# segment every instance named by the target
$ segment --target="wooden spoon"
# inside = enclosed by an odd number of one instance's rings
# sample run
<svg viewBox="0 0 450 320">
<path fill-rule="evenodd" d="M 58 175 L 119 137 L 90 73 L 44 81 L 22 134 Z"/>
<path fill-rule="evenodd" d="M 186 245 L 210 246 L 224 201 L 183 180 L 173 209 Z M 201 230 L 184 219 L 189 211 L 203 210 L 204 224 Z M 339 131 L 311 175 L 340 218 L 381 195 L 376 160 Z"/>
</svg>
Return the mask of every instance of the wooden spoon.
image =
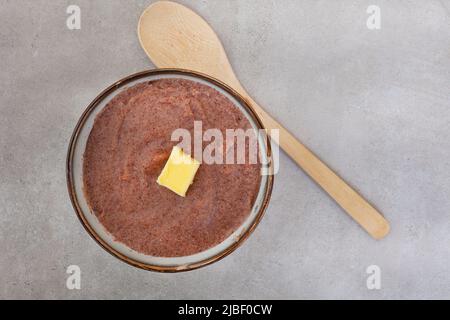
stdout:
<svg viewBox="0 0 450 320">
<path fill-rule="evenodd" d="M 160 1 L 149 6 L 142 15 L 139 22 L 138 33 L 140 42 L 144 50 L 156 66 L 160 68 L 178 68 L 191 70 L 207 74 L 227 84 L 241 94 L 253 107 L 267 129 L 279 129 L 280 145 L 283 150 L 346 211 L 352 217 L 375 239 L 381 239 L 387 235 L 390 228 L 388 223 L 382 215 L 320 160 L 280 124 L 267 113 L 252 99 L 239 82 L 233 71 L 224 49 L 218 37 L 205 20 L 191 10 L 179 4 L 167 1 Z"/>
</svg>

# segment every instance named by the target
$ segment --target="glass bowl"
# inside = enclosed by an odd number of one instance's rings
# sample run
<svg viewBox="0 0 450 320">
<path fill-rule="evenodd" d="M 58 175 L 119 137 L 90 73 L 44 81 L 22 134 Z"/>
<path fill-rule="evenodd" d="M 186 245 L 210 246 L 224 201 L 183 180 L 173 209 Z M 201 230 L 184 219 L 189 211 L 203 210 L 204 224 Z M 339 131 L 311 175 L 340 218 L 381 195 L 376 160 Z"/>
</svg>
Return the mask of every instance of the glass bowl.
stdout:
<svg viewBox="0 0 450 320">
<path fill-rule="evenodd" d="M 205 251 L 189 256 L 171 258 L 150 256 L 136 251 L 117 241 L 113 237 L 103 226 L 89 207 L 83 189 L 83 158 L 87 141 L 96 117 L 113 97 L 122 91 L 136 84 L 166 78 L 181 78 L 205 84 L 217 90 L 227 97 L 247 117 L 254 129 L 265 132 L 262 123 L 250 105 L 235 91 L 223 83 L 206 75 L 186 70 L 174 69 L 156 69 L 133 74 L 113 84 L 92 101 L 83 114 L 77 124 L 70 141 L 67 159 L 67 182 L 70 198 L 77 216 L 86 230 L 95 241 L 108 252 L 117 258 L 136 267 L 147 270 L 163 272 L 178 272 L 196 269 L 218 261 L 234 251 L 249 236 L 259 223 L 268 205 L 272 191 L 273 179 L 273 162 L 270 142 L 265 133 L 258 136 L 258 140 L 262 163 L 268 164 L 264 169 L 266 174 L 262 174 L 260 188 L 254 205 L 246 220 L 234 233 L 221 243 Z"/>
</svg>

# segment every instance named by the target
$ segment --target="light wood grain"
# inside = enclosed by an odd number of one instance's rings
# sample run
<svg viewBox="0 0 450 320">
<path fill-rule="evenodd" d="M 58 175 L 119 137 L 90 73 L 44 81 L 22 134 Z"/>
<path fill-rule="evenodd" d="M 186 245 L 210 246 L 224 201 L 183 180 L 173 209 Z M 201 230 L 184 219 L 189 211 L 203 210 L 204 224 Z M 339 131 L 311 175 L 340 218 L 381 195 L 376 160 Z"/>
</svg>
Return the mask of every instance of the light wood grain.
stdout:
<svg viewBox="0 0 450 320">
<path fill-rule="evenodd" d="M 157 67 L 164 68 L 179 68 L 191 70 L 207 74 L 227 84 L 233 88 L 249 101 L 267 129 L 278 129 L 280 133 L 280 145 L 283 150 L 346 211 L 352 217 L 375 239 L 381 239 L 387 235 L 390 229 L 389 224 L 380 213 L 308 149 L 285 128 L 262 109 L 247 93 L 235 75 L 220 40 L 206 21 L 194 12 L 183 6 L 169 1 L 161 1 L 153 4 L 145 10 L 141 17 L 138 28 L 138 34 L 142 47 Z"/>
</svg>

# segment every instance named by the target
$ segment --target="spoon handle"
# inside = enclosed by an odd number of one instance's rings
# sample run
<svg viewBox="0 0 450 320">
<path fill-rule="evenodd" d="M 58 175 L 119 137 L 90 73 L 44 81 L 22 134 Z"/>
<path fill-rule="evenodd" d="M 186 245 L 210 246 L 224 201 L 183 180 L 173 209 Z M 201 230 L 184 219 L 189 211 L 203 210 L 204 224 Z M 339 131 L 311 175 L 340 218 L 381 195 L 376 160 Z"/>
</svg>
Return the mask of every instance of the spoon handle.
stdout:
<svg viewBox="0 0 450 320">
<path fill-rule="evenodd" d="M 279 129 L 279 142 L 280 146 L 307 174 L 331 196 L 352 218 L 374 238 L 378 240 L 383 238 L 389 233 L 390 227 L 388 221 L 370 204 L 341 178 L 307 148 L 285 128 L 261 108 L 248 94 L 239 83 L 235 83 L 235 89 L 245 98 L 249 101 L 267 129 Z"/>
</svg>

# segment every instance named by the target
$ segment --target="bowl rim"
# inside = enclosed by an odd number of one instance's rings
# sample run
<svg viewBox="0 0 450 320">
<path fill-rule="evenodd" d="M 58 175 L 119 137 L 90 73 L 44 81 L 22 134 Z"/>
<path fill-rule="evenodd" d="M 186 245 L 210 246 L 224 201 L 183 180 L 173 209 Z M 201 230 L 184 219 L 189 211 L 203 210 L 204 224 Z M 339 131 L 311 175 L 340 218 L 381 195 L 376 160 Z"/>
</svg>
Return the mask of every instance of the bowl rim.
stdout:
<svg viewBox="0 0 450 320">
<path fill-rule="evenodd" d="M 92 226 L 88 222 L 79 204 L 75 190 L 72 166 L 75 147 L 81 130 L 90 114 L 105 97 L 117 90 L 122 86 L 134 81 L 148 76 L 170 74 L 191 76 L 213 84 L 224 90 L 236 99 L 251 114 L 260 130 L 265 128 L 260 118 L 250 103 L 235 90 L 223 82 L 208 75 L 198 72 L 190 70 L 174 68 L 157 68 L 138 72 L 125 77 L 117 81 L 101 92 L 86 108 L 78 121 L 70 139 L 66 161 L 66 178 L 68 191 L 73 208 L 79 220 L 91 238 L 107 252 L 122 261 L 132 266 L 149 271 L 165 273 L 174 273 L 191 271 L 204 267 L 221 260 L 236 250 L 254 231 L 262 219 L 269 204 L 273 188 L 274 179 L 273 170 L 273 161 L 270 137 L 265 138 L 267 155 L 270 165 L 268 178 L 262 203 L 255 218 L 245 232 L 239 235 L 238 240 L 225 249 L 213 256 L 198 262 L 188 264 L 181 269 L 176 266 L 164 266 L 154 265 L 135 260 L 121 253 L 112 247 L 96 233 Z"/>
</svg>

